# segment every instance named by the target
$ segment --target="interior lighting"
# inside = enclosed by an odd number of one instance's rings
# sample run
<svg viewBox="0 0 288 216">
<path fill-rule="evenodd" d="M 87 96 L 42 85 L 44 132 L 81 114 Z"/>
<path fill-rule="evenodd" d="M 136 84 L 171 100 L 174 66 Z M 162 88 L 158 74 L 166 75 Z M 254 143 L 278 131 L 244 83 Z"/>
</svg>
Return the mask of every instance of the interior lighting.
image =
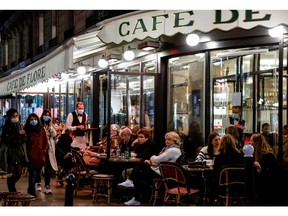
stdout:
<svg viewBox="0 0 288 216">
<path fill-rule="evenodd" d="M 186 38 L 186 43 L 190 46 L 194 46 L 198 45 L 200 41 L 200 37 L 196 34 L 192 33 L 194 34 L 189 34 Z"/>
</svg>

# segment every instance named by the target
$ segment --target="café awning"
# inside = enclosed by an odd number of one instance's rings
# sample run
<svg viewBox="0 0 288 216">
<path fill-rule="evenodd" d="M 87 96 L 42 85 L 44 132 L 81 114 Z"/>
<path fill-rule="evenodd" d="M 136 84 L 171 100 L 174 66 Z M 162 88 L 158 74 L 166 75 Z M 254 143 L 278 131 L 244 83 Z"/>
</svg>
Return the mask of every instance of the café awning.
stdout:
<svg viewBox="0 0 288 216">
<path fill-rule="evenodd" d="M 73 40 L 69 40 L 69 41 L 56 49 L 50 53 L 46 56 L 34 63 L 22 69 L 13 72 L 9 75 L 0 79 L 0 96 L 7 95 L 20 91 L 37 84 L 48 80 L 49 79 L 70 68 L 73 68 L 73 62 L 72 64 L 73 56 L 73 50 L 74 44 Z"/>
</svg>

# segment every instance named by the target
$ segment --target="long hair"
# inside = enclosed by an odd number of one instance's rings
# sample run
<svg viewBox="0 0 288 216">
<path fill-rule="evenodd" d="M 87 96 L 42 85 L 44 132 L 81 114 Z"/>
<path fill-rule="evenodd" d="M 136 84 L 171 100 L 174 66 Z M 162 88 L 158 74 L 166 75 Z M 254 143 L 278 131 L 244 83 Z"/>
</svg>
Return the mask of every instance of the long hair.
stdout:
<svg viewBox="0 0 288 216">
<path fill-rule="evenodd" d="M 212 142 L 215 137 L 220 135 L 216 132 L 211 132 L 208 137 L 207 140 L 207 147 L 208 145 L 207 150 L 208 154 L 210 158 L 214 158 L 215 154 L 214 156 L 213 146 Z"/>
<path fill-rule="evenodd" d="M 232 125 L 228 127 L 225 129 L 225 134 L 229 134 L 232 135 L 238 142 L 240 135 L 239 137 L 239 133 L 236 127 L 237 126 Z"/>
<path fill-rule="evenodd" d="M 262 134 L 258 133 L 252 135 L 251 140 L 253 141 L 254 153 L 255 161 L 261 161 L 263 154 L 272 153 L 274 154 L 273 150 L 269 144 L 267 142 L 265 138 Z"/>
<path fill-rule="evenodd" d="M 226 134 L 221 138 L 219 148 L 219 153 L 224 153 L 224 154 L 228 152 L 230 150 L 232 150 L 236 152 L 241 153 L 239 149 L 237 148 L 235 140 L 230 134 Z"/>
</svg>

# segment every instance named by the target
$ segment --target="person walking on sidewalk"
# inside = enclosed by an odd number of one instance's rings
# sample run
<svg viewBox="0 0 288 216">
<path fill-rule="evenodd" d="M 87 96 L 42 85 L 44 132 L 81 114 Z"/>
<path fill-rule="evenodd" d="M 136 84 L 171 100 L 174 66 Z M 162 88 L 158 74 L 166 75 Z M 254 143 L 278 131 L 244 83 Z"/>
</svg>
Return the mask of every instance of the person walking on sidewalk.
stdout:
<svg viewBox="0 0 288 216">
<path fill-rule="evenodd" d="M 42 169 L 46 164 L 46 156 L 48 148 L 48 143 L 47 136 L 45 130 L 42 125 L 38 116 L 34 113 L 33 113 L 28 116 L 28 117 L 24 126 L 27 136 L 26 146 L 29 163 L 28 164 L 29 176 L 28 189 L 28 193 L 34 196 L 36 196 L 35 187 L 36 179 L 40 177 L 41 179 L 41 175 Z"/>
<path fill-rule="evenodd" d="M 11 177 L 7 178 L 7 184 L 9 192 L 17 192 L 16 187 L 16 183 L 21 177 L 23 165 L 27 165 L 27 157 L 25 143 L 25 131 L 22 126 L 19 120 L 19 114 L 17 110 L 12 108 L 7 111 L 7 119 L 3 127 L 2 136 L 2 145 L 7 148 L 6 153 L 7 171 L 13 174 Z M 5 158 L 0 158 L 3 159 Z"/>
<path fill-rule="evenodd" d="M 45 194 L 52 194 L 52 191 L 50 185 L 50 181 L 52 172 L 52 168 L 54 171 L 58 171 L 58 167 L 55 153 L 56 151 L 55 143 L 55 139 L 57 135 L 57 133 L 52 123 L 51 111 L 47 110 L 44 110 L 40 118 L 40 121 L 44 128 L 47 136 L 48 144 L 48 150 L 46 156 L 46 165 L 44 168 L 45 191 Z M 41 177 L 40 175 L 40 179 L 36 179 L 36 191 L 40 191 L 42 190 L 41 185 Z"/>
</svg>

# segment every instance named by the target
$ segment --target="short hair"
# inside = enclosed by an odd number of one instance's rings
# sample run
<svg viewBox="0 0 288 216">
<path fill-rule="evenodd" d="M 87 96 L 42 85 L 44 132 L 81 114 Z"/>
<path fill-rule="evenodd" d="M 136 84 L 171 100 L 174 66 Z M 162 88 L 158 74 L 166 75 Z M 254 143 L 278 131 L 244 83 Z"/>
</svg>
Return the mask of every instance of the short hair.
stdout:
<svg viewBox="0 0 288 216">
<path fill-rule="evenodd" d="M 149 131 L 143 128 L 142 128 L 137 131 L 137 135 L 142 134 L 143 134 L 145 138 L 149 138 L 150 136 Z"/>
<path fill-rule="evenodd" d="M 262 125 L 262 129 L 267 126 L 270 127 L 270 124 L 268 123 L 263 123 Z"/>
<path fill-rule="evenodd" d="M 132 132 L 130 128 L 126 127 L 120 130 L 120 135 L 119 133 L 120 136 L 125 135 L 129 135 L 127 136 L 132 135 Z"/>
<path fill-rule="evenodd" d="M 179 145 L 181 143 L 181 139 L 179 135 L 175 132 L 173 131 L 169 131 L 171 132 L 167 132 L 165 135 L 165 139 L 167 139 L 167 138 L 172 140 L 176 142 L 175 143 Z"/>
<path fill-rule="evenodd" d="M 76 103 L 76 107 L 77 109 L 79 105 L 84 105 L 84 103 L 80 101 Z"/>
</svg>

